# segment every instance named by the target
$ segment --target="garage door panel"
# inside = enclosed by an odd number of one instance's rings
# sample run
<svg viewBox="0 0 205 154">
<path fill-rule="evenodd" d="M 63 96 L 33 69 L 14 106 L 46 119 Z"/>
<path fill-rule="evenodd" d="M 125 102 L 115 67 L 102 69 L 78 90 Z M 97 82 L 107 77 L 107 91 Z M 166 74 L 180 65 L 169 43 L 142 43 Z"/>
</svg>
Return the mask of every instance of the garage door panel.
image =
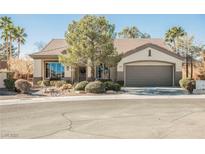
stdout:
<svg viewBox="0 0 205 154">
<path fill-rule="evenodd" d="M 126 66 L 126 86 L 132 86 L 130 87 L 139 86 L 172 86 L 172 78 L 173 66 L 147 66 L 149 65 L 144 66 L 140 65 L 142 66 Z"/>
</svg>

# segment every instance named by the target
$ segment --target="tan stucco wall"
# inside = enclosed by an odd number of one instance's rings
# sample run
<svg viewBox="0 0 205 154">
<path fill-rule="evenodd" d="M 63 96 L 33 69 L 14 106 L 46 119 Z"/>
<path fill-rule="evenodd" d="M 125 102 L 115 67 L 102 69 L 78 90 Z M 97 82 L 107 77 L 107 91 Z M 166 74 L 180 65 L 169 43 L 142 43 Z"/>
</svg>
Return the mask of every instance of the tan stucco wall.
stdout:
<svg viewBox="0 0 205 154">
<path fill-rule="evenodd" d="M 148 47 L 148 48 L 142 50 L 134 53 L 130 55 L 123 58 L 122 59 L 118 64 L 117 68 L 118 76 L 118 80 L 123 80 L 123 75 L 124 65 L 132 65 L 126 63 L 131 63 L 135 65 L 151 65 L 149 64 L 157 65 L 164 64 L 162 65 L 167 65 L 166 63 L 162 63 L 164 62 L 171 63 L 175 65 L 175 71 L 180 72 L 182 71 L 182 61 L 179 59 L 162 52 L 152 48 Z M 151 50 L 151 56 L 148 56 L 148 51 Z M 137 63 L 140 61 L 144 61 L 145 62 Z M 149 62 L 151 61 L 157 61 L 155 62 Z"/>
<path fill-rule="evenodd" d="M 71 78 L 72 76 L 71 77 L 72 72 L 71 74 L 72 70 L 71 66 L 64 66 L 65 73 L 65 77 L 67 77 Z"/>
<path fill-rule="evenodd" d="M 0 72 L 0 88 L 4 88 L 5 87 L 4 84 L 4 79 L 8 78 L 7 77 L 7 73 L 5 72 Z"/>
<path fill-rule="evenodd" d="M 43 72 L 43 68 L 42 70 L 43 66 L 43 63 L 41 59 L 34 59 L 34 70 L 33 77 L 43 77 L 43 73 L 42 75 Z"/>
<path fill-rule="evenodd" d="M 117 72 L 116 67 L 111 67 L 110 70 L 110 78 L 112 81 L 116 81 L 118 79 L 116 78 Z"/>
<path fill-rule="evenodd" d="M 91 76 L 91 67 L 88 66 L 87 69 L 87 78 L 90 78 Z"/>
</svg>

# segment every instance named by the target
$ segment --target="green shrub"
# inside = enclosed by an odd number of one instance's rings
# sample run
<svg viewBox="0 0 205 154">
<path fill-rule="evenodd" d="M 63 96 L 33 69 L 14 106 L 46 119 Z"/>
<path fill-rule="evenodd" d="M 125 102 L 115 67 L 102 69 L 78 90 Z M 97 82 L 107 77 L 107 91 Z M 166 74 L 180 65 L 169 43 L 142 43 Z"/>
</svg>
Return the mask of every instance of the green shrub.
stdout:
<svg viewBox="0 0 205 154">
<path fill-rule="evenodd" d="M 55 82 L 55 87 L 59 88 L 60 87 L 64 85 L 65 83 L 66 85 L 66 81 L 62 80 L 58 81 Z"/>
<path fill-rule="evenodd" d="M 124 86 L 124 81 L 118 81 L 115 83 L 118 83 L 121 87 Z"/>
<path fill-rule="evenodd" d="M 5 87 L 9 90 L 15 90 L 15 80 L 13 79 L 4 79 L 4 83 Z"/>
<path fill-rule="evenodd" d="M 91 93 L 101 93 L 105 92 L 105 86 L 102 82 L 98 81 L 93 81 L 95 82 L 91 82 L 86 85 L 85 90 L 86 92 Z"/>
<path fill-rule="evenodd" d="M 103 82 L 111 81 L 111 79 L 98 79 L 95 81 L 99 81 L 105 83 Z"/>
<path fill-rule="evenodd" d="M 104 81 L 105 89 L 108 90 L 120 91 L 121 87 L 120 84 L 110 81 L 106 81 L 105 83 Z"/>
<path fill-rule="evenodd" d="M 179 81 L 180 87 L 185 89 L 188 90 L 188 91 L 190 94 L 194 92 L 193 91 L 195 88 L 195 81 L 188 78 L 184 78 L 186 79 L 182 79 Z"/>
<path fill-rule="evenodd" d="M 68 84 L 72 84 L 72 81 L 70 80 L 63 80 Z"/>
<path fill-rule="evenodd" d="M 78 83 L 77 83 L 74 89 L 77 90 L 85 90 L 85 88 L 88 83 L 88 81 L 82 81 Z"/>
<path fill-rule="evenodd" d="M 115 83 L 114 87 L 115 85 L 115 91 L 120 91 L 121 89 L 121 85 L 117 83 Z"/>
<path fill-rule="evenodd" d="M 15 85 L 16 89 L 17 89 L 22 93 L 29 93 L 32 86 L 30 82 L 26 80 L 22 79 L 19 79 L 15 81 Z"/>
</svg>

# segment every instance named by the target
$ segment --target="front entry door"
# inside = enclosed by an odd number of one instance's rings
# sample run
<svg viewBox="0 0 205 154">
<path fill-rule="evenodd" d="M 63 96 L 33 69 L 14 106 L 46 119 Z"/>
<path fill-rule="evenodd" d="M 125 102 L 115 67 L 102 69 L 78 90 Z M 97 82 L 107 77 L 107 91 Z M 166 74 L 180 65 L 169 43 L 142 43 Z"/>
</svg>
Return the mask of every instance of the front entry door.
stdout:
<svg viewBox="0 0 205 154">
<path fill-rule="evenodd" d="M 82 81 L 86 80 L 86 67 L 79 67 L 79 81 Z"/>
</svg>

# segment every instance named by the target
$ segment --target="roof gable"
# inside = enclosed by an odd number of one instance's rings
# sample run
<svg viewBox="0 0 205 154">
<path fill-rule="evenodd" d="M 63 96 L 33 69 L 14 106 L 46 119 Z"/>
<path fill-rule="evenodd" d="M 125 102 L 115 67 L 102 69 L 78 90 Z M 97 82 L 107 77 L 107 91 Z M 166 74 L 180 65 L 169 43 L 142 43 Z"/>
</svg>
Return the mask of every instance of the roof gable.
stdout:
<svg viewBox="0 0 205 154">
<path fill-rule="evenodd" d="M 34 58 L 34 57 L 39 56 L 56 56 L 60 55 L 63 51 L 67 50 L 68 46 L 65 40 L 66 39 L 52 39 L 45 47 L 38 52 L 31 54 L 30 56 Z"/>
<path fill-rule="evenodd" d="M 170 47 L 169 49 L 168 47 L 165 43 L 163 39 L 153 38 L 149 39 L 151 38 L 146 39 L 141 38 L 138 38 L 134 39 L 115 39 L 114 41 L 114 45 L 116 48 L 119 54 L 123 54 L 127 52 L 129 52 L 129 51 L 142 46 L 146 44 L 154 44 L 158 46 L 166 49 L 171 51 Z"/>
<path fill-rule="evenodd" d="M 127 53 L 120 54 L 123 56 L 121 57 L 126 57 L 130 55 L 140 51 L 149 47 L 161 52 L 162 52 L 168 55 L 176 58 L 182 60 L 184 60 L 184 58 L 179 55 L 175 53 L 170 51 L 170 50 L 167 49 L 162 47 L 155 44 L 150 43 L 146 43 L 148 44 L 145 44 L 136 48 L 126 52 Z"/>
</svg>

